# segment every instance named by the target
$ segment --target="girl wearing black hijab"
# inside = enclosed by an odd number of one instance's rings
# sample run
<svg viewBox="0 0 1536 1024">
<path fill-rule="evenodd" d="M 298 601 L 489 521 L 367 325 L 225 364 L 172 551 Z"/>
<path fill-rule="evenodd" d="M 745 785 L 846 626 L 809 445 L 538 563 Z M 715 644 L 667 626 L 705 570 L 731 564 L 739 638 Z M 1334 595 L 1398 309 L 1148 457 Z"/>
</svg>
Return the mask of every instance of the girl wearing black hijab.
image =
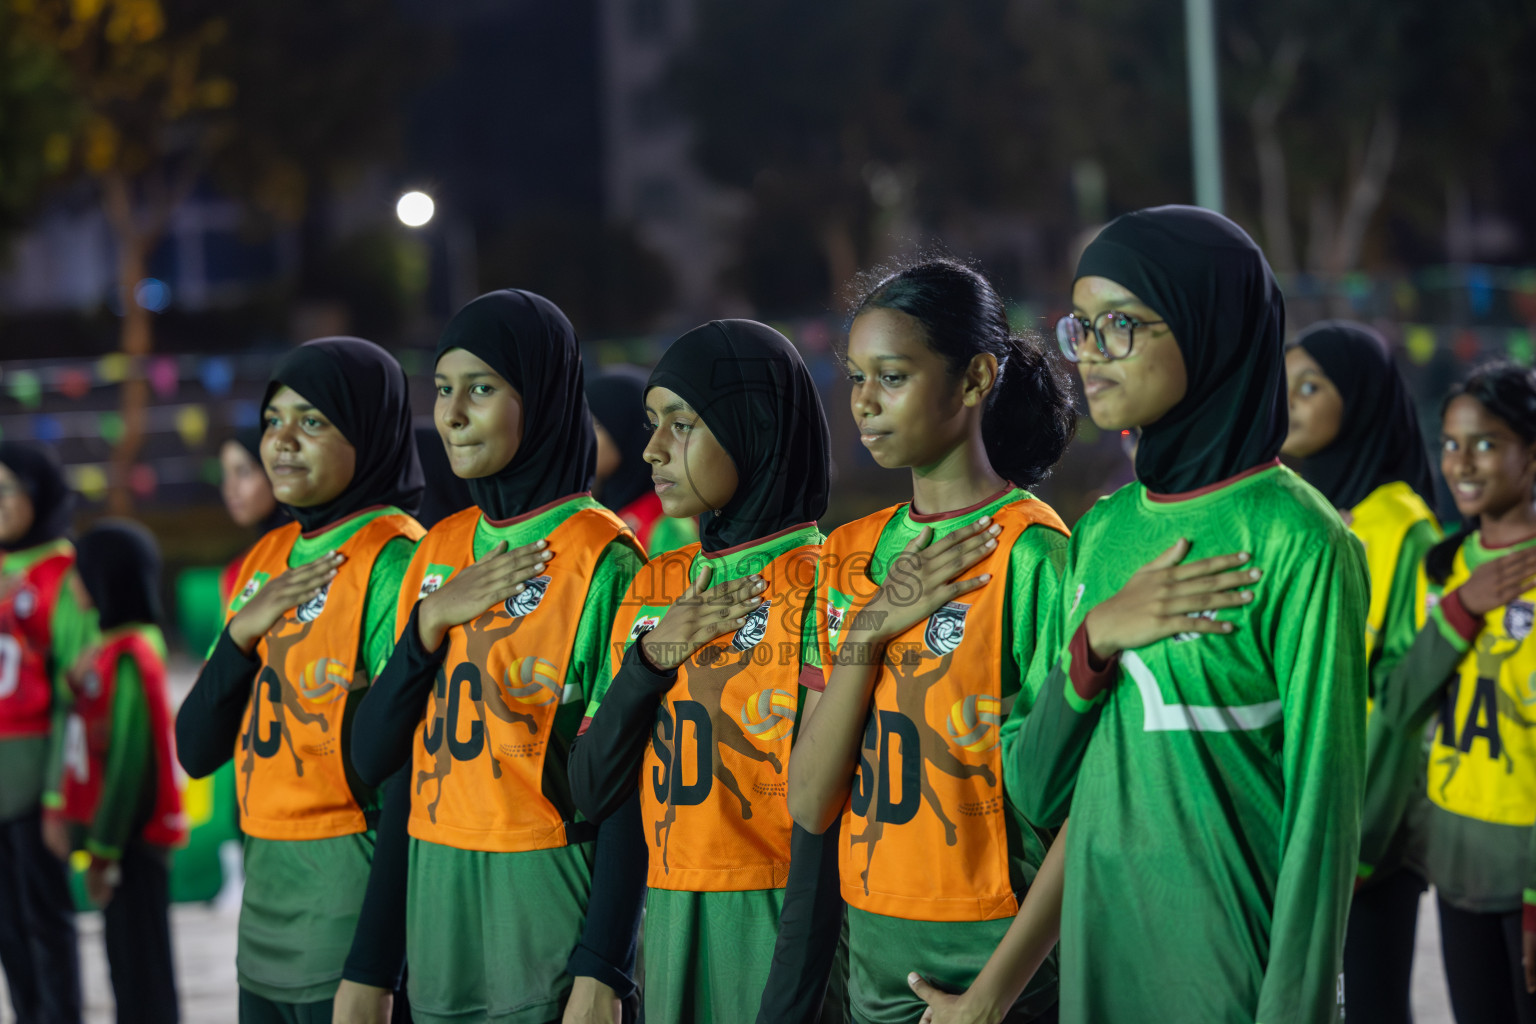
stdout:
<svg viewBox="0 0 1536 1024">
<path fill-rule="evenodd" d="M 61 757 L 69 704 L 66 672 L 94 636 L 94 618 L 66 584 L 76 553 L 67 537 L 75 501 L 55 452 L 38 444 L 0 442 L 0 656 L 0 869 L 0 960 L 17 1014 L 23 1020 L 78 1021 L 81 1002 L 73 902 L 62 857 L 68 852 L 65 829 L 57 814 Z M 45 824 L 43 806 L 51 808 Z"/>
<path fill-rule="evenodd" d="M 475 505 L 436 523 L 418 548 L 398 594 L 400 642 L 359 714 L 353 750 L 361 777 L 380 781 L 404 766 L 411 777 L 407 930 L 411 1008 L 417 1022 L 514 1021 L 536 1024 L 566 1018 L 617 1019 L 618 1004 L 634 995 L 634 943 L 641 891 L 634 815 L 597 825 L 576 813 L 565 757 L 580 724 L 584 702 L 609 676 L 608 634 L 625 592 L 645 558 L 631 532 L 590 496 L 595 450 L 577 339 L 565 315 L 550 301 L 526 291 L 502 290 L 479 297 L 460 310 L 446 327 L 437 347 L 435 421 L 454 474 L 467 480 Z"/>
<path fill-rule="evenodd" d="M 99 620 L 100 639 L 80 656 L 69 676 L 74 697 L 63 777 L 63 816 L 73 825 L 75 845 L 92 858 L 85 877 L 88 898 L 103 910 L 105 942 L 118 1022 L 173 1023 L 179 1020 L 168 915 L 170 851 L 186 839 L 186 824 L 173 762 L 170 701 L 164 661 L 165 645 L 160 629 L 160 555 L 153 537 L 139 524 L 124 520 L 100 521 L 79 539 L 77 573 Z"/>
<path fill-rule="evenodd" d="M 1177 205 L 1124 214 L 1101 231 L 1079 261 L 1071 312 L 1057 326 L 1063 352 L 1078 363 L 1092 418 L 1102 430 L 1141 429 L 1135 481 L 1096 503 L 1073 529 L 1060 603 L 1045 640 L 1059 652 L 1013 752 L 1023 810 L 1039 826 L 1056 826 L 1070 813 L 1061 922 L 1061 1017 L 1062 1021 L 1193 1020 L 1323 1021 L 1341 1019 L 1343 932 L 1355 875 L 1364 769 L 1366 575 L 1362 548 L 1324 497 L 1277 461 L 1286 428 L 1282 298 L 1262 253 L 1241 229 L 1216 213 Z"/>
<path fill-rule="evenodd" d="M 693 518 L 674 518 L 665 514 L 643 454 L 649 439 L 643 406 L 648 374 L 637 366 L 623 365 L 607 368 L 587 383 L 587 399 L 592 412 L 597 448 L 595 495 L 627 524 L 650 556 L 681 547 L 698 539 L 697 524 Z"/>
<path fill-rule="evenodd" d="M 412 517 L 422 490 L 404 374 L 388 352 L 360 338 L 324 338 L 301 345 L 277 364 L 263 401 L 262 460 L 275 495 L 296 521 L 265 534 L 243 563 L 224 628 L 177 718 L 177 752 L 191 777 L 204 777 L 235 756 L 246 870 L 237 959 L 242 1024 L 330 1020 L 334 1001 L 338 1017 L 386 1021 L 402 967 L 404 846 L 382 841 L 407 798 L 403 774 L 381 790 L 365 783 L 351 765 L 349 742 L 356 707 L 394 648 L 399 587 L 421 529 Z"/>
<path fill-rule="evenodd" d="M 702 516 L 701 542 L 659 555 L 640 571 L 612 625 L 612 650 L 625 653 L 610 684 L 595 693 L 570 763 L 574 799 L 586 814 L 601 820 L 638 796 L 649 858 L 645 926 L 647 1019 L 684 1022 L 812 1019 L 821 1002 L 837 941 L 839 906 L 827 884 L 836 855 L 815 837 L 793 832 L 786 797 L 787 768 L 797 720 L 813 707 L 822 683 L 815 647 L 814 580 L 822 536 L 815 523 L 826 509 L 830 462 L 827 423 L 809 372 L 789 340 L 760 322 L 726 319 L 701 326 L 673 342 L 649 378 L 643 404 L 653 431 L 644 452 L 662 508 L 672 518 Z M 804 938 L 782 959 L 774 954 L 782 915 Z M 799 906 L 789 899 L 785 883 L 807 894 Z M 803 886 L 793 878 L 802 867 L 811 871 Z"/>
<path fill-rule="evenodd" d="M 253 530 L 258 538 L 284 524 L 291 518 L 275 498 L 261 461 L 260 446 L 263 429 L 258 426 L 238 431 L 223 443 L 219 450 L 221 473 L 220 493 L 230 517 L 240 528 Z M 220 592 L 222 606 L 227 608 L 240 567 L 248 551 L 248 547 L 231 560 L 221 577 Z"/>
<path fill-rule="evenodd" d="M 1327 320 L 1304 331 L 1286 351 L 1290 424 L 1282 454 L 1298 460 L 1298 471 L 1336 507 L 1364 546 L 1372 585 L 1365 640 L 1372 700 L 1407 653 L 1426 617 L 1420 589 L 1420 567 L 1425 555 L 1441 537 L 1430 503 L 1434 498 L 1429 462 L 1411 396 L 1383 337 L 1365 324 Z M 1353 900 L 1345 949 L 1348 1020 L 1400 1024 L 1411 1019 L 1410 982 L 1418 904 L 1427 882 L 1401 863 L 1407 843 L 1399 824 L 1410 817 L 1403 810 L 1423 772 L 1418 741 L 1405 742 L 1372 718 L 1367 725 L 1368 765 L 1360 861 L 1361 881 Z"/>
</svg>

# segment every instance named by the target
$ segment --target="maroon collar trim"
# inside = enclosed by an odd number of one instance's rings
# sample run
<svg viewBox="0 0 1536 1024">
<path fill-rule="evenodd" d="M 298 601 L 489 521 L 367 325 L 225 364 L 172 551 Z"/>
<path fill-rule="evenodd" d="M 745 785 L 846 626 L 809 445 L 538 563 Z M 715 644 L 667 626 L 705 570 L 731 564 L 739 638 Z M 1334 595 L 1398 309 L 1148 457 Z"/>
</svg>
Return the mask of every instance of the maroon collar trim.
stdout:
<svg viewBox="0 0 1536 1024">
<path fill-rule="evenodd" d="M 810 528 L 815 528 L 816 524 L 814 520 L 789 527 L 767 536 L 751 540 L 719 551 L 711 552 L 701 550 L 701 554 L 707 559 L 719 559 L 755 547 L 765 544 L 794 532 Z"/>
<path fill-rule="evenodd" d="M 495 528 L 506 528 L 528 520 L 569 501 L 583 497 L 590 497 L 591 491 L 578 492 L 555 499 L 545 504 L 514 517 L 503 520 L 495 520 L 485 516 L 486 523 Z"/>
<path fill-rule="evenodd" d="M 976 511 L 996 501 L 1014 489 L 1011 483 L 1005 485 L 1003 489 L 988 497 L 968 507 L 950 511 L 924 514 L 917 511 L 914 504 L 909 503 L 909 516 L 911 521 L 921 523 L 932 523 L 966 515 Z"/>
<path fill-rule="evenodd" d="M 1250 468 L 1228 478 L 1194 490 L 1171 494 L 1161 494 L 1147 491 L 1148 500 L 1159 503 L 1174 503 L 1194 499 L 1221 489 L 1264 471 L 1280 465 L 1280 461 L 1277 457 L 1272 460 Z"/>
<path fill-rule="evenodd" d="M 301 533 L 301 537 L 305 539 L 313 539 L 342 525 L 356 518 L 387 507 L 383 503 L 362 509 L 325 525 L 311 532 Z"/>
</svg>

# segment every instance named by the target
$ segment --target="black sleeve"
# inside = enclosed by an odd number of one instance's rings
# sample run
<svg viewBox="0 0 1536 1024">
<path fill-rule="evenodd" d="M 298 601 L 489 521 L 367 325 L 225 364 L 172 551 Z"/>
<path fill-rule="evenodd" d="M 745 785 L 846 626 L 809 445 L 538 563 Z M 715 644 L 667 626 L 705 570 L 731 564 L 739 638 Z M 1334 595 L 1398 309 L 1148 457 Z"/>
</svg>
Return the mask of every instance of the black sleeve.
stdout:
<svg viewBox="0 0 1536 1024">
<path fill-rule="evenodd" d="M 383 784 L 383 803 L 377 825 L 375 846 L 371 870 L 351 949 L 344 965 L 343 978 L 361 984 L 392 990 L 399 989 L 405 957 L 406 894 L 409 847 L 407 825 L 410 811 L 409 768 L 407 764 Z"/>
<path fill-rule="evenodd" d="M 642 655 L 639 641 L 630 646 L 598 709 L 572 747 L 569 759 L 569 774 L 574 802 L 586 817 L 597 822 L 616 812 L 626 799 L 637 792 L 639 772 L 661 697 L 676 681 L 677 671 L 660 672 L 649 664 Z"/>
<path fill-rule="evenodd" d="M 252 685 L 261 667 L 259 656 L 243 654 L 230 637 L 226 626 L 193 686 L 180 708 L 174 725 L 178 759 L 190 778 L 202 778 L 210 775 L 234 756 L 244 714 L 251 697 Z"/>
<path fill-rule="evenodd" d="M 768 979 L 759 1008 L 756 1024 L 815 1024 L 819 1021 L 830 976 L 834 967 L 845 909 L 838 871 L 840 819 L 822 834 L 813 834 L 795 825 L 791 837 L 791 859 L 779 929 Z"/>
<path fill-rule="evenodd" d="M 448 649 L 446 639 L 435 652 L 427 652 L 421 642 L 417 624 L 419 604 L 412 613 L 388 661 L 363 698 L 358 708 L 351 735 L 351 756 L 353 767 L 361 779 L 370 785 L 378 785 L 410 761 L 411 744 L 437 673 Z"/>
<path fill-rule="evenodd" d="M 591 977 L 613 989 L 622 1000 L 637 991 L 634 976 L 640 922 L 646 891 L 648 856 L 643 834 L 638 790 L 632 789 L 629 799 L 599 825 L 596 843 L 591 891 L 582 936 L 568 961 L 566 972 L 573 977 Z"/>
</svg>

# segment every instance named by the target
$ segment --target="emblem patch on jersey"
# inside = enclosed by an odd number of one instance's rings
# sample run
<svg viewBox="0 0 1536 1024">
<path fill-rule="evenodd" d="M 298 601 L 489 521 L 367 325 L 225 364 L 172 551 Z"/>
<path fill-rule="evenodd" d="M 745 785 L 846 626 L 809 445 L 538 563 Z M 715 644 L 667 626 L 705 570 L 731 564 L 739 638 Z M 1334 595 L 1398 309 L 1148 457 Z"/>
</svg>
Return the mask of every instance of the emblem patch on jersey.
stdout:
<svg viewBox="0 0 1536 1024">
<path fill-rule="evenodd" d="M 930 651 L 939 656 L 947 655 L 955 650 L 962 641 L 964 633 L 964 621 L 970 605 L 951 601 L 930 615 L 924 635 L 924 642 Z"/>
<path fill-rule="evenodd" d="M 834 604 L 829 601 L 827 607 L 827 622 L 829 632 L 834 633 L 840 632 L 843 622 L 845 613 L 843 609 Z"/>
<path fill-rule="evenodd" d="M 636 620 L 630 632 L 627 643 L 632 643 L 644 633 L 658 626 L 660 622 L 660 616 L 640 616 Z"/>
<path fill-rule="evenodd" d="M 29 618 L 36 609 L 37 601 L 35 591 L 29 587 L 24 587 L 16 595 L 13 606 L 15 614 L 19 619 Z"/>
<path fill-rule="evenodd" d="M 296 614 L 298 621 L 308 623 L 317 619 L 326 605 L 330 584 L 327 584 L 319 593 L 299 606 Z"/>
<path fill-rule="evenodd" d="M 268 574 L 259 572 L 254 574 L 244 587 L 231 603 L 231 607 L 237 610 L 254 597 L 264 583 L 270 578 Z"/>
<path fill-rule="evenodd" d="M 732 638 L 731 647 L 738 651 L 746 651 L 756 646 L 766 634 L 771 601 L 766 601 L 751 612 Z"/>
<path fill-rule="evenodd" d="M 526 581 L 524 590 L 504 602 L 504 611 L 513 618 L 524 616 L 535 610 L 540 604 L 551 581 L 551 577 L 545 575 Z"/>
<path fill-rule="evenodd" d="M 81 678 L 81 691 L 88 699 L 95 699 L 101 695 L 101 679 L 96 670 L 92 668 L 87 670 Z"/>
<path fill-rule="evenodd" d="M 1078 608 L 1086 589 L 1086 585 L 1081 583 L 1077 586 L 1071 608 L 1069 612 L 1069 616 L 1075 613 Z"/>
<path fill-rule="evenodd" d="M 1536 621 L 1536 605 L 1528 601 L 1516 600 L 1506 606 L 1503 622 L 1503 627 L 1507 636 L 1516 641 L 1522 641 L 1531 633 L 1533 625 Z"/>
<path fill-rule="evenodd" d="M 454 567 L 432 563 L 428 565 L 427 570 L 423 578 L 418 596 L 418 600 L 438 590 L 454 572 Z"/>
</svg>

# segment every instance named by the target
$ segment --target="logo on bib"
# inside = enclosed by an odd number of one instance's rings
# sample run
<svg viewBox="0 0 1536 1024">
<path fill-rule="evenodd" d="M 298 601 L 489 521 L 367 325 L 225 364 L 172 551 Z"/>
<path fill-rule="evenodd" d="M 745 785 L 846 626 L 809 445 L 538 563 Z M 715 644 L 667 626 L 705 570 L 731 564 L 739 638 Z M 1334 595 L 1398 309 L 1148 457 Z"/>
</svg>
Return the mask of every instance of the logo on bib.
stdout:
<svg viewBox="0 0 1536 1024">
<path fill-rule="evenodd" d="M 504 609 L 508 615 L 514 618 L 524 616 L 532 612 L 540 605 L 552 578 L 546 575 L 526 581 L 524 590 L 504 602 Z"/>
<path fill-rule="evenodd" d="M 546 659 L 534 656 L 526 656 L 514 665 L 509 665 L 504 676 L 506 692 L 512 698 L 522 704 L 540 706 L 565 701 L 567 696 L 563 678 L 556 666 Z"/>
<path fill-rule="evenodd" d="M 998 743 L 998 732 L 1001 722 L 1001 703 L 996 697 L 973 694 L 956 701 L 951 708 L 945 724 L 952 743 L 974 753 L 985 752 Z"/>
<path fill-rule="evenodd" d="M 1536 605 L 1528 601 L 1516 600 L 1506 606 L 1503 622 L 1503 627 L 1507 636 L 1516 641 L 1522 641 L 1531 633 L 1533 625 L 1536 621 Z"/>
<path fill-rule="evenodd" d="M 238 596 L 238 600 L 243 603 L 248 601 L 254 596 L 261 586 L 261 581 L 259 577 L 253 576 L 242 590 Z"/>
<path fill-rule="evenodd" d="M 793 729 L 797 713 L 796 696 L 788 691 L 770 688 L 757 691 L 749 696 L 744 703 L 739 714 L 739 719 L 745 730 L 752 738 L 765 742 L 775 741 L 789 734 Z"/>
<path fill-rule="evenodd" d="M 16 595 L 13 606 L 15 614 L 19 619 L 27 619 L 36 610 L 37 600 L 35 592 L 29 587 L 24 587 Z"/>
<path fill-rule="evenodd" d="M 330 585 L 328 583 L 319 593 L 299 606 L 296 613 L 298 621 L 308 623 L 316 620 L 325 607 Z"/>
<path fill-rule="evenodd" d="M 660 622 L 660 616 L 640 616 L 635 622 L 630 632 L 627 642 L 632 643 L 644 633 L 658 626 Z"/>
<path fill-rule="evenodd" d="M 962 603 L 952 602 L 940 608 L 929 617 L 923 640 L 930 651 L 939 656 L 946 655 L 954 651 L 962 641 L 964 633 L 964 621 L 970 606 Z"/>
<path fill-rule="evenodd" d="M 453 566 L 431 563 L 426 568 L 418 596 L 418 600 L 440 589 L 455 570 Z"/>
<path fill-rule="evenodd" d="M 738 651 L 746 651 L 756 646 L 766 636 L 769 610 L 772 601 L 766 601 L 751 612 L 732 638 L 731 647 Z"/>
<path fill-rule="evenodd" d="M 834 604 L 829 601 L 827 605 L 827 622 L 829 632 L 836 633 L 841 630 L 844 619 L 845 613 L 844 609 Z"/>
</svg>

